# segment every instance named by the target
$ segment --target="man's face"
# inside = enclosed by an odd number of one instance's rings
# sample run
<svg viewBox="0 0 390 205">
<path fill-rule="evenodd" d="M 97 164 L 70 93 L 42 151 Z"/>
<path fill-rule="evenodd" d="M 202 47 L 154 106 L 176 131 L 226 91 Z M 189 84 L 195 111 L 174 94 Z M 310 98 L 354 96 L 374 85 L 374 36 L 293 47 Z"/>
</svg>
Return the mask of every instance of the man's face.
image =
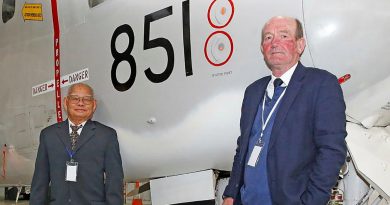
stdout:
<svg viewBox="0 0 390 205">
<path fill-rule="evenodd" d="M 73 89 L 69 92 L 68 96 L 64 98 L 64 104 L 68 117 L 73 123 L 78 124 L 83 122 L 91 118 L 96 108 L 96 100 L 94 99 L 92 95 L 92 91 L 87 87 L 82 85 L 80 85 L 73 87 Z"/>
<path fill-rule="evenodd" d="M 284 18 L 272 18 L 268 23 L 263 30 L 263 37 L 262 41 L 261 50 L 264 56 L 264 59 L 271 70 L 277 69 L 282 70 L 288 69 L 297 63 L 299 60 L 300 55 L 303 51 L 305 46 L 305 42 L 303 38 L 299 39 L 296 39 L 296 23 L 294 19 Z"/>
</svg>

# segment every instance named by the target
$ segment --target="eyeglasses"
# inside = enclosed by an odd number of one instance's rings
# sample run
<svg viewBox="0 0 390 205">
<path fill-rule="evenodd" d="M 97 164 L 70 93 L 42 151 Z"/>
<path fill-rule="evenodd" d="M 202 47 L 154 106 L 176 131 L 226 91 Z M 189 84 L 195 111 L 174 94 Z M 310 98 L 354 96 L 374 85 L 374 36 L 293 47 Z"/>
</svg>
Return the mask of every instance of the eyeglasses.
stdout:
<svg viewBox="0 0 390 205">
<path fill-rule="evenodd" d="M 74 95 L 69 95 L 67 98 L 71 104 L 76 104 L 80 102 L 80 99 L 84 104 L 88 105 L 92 104 L 92 103 L 94 100 L 95 99 L 91 96 L 86 96 L 82 97 Z"/>
</svg>

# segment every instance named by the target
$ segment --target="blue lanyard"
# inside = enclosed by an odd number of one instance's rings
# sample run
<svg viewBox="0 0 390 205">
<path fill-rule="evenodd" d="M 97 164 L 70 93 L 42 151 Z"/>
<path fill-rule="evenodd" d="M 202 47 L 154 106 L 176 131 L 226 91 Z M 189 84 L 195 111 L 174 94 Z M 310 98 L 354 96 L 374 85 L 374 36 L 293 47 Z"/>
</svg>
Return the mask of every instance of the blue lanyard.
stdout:
<svg viewBox="0 0 390 205">
<path fill-rule="evenodd" d="M 277 106 L 283 97 L 287 88 L 284 88 L 284 89 L 282 93 L 276 102 L 273 106 L 266 119 L 264 123 L 264 117 L 265 103 L 265 99 L 267 94 L 264 95 L 262 107 L 262 116 L 261 114 L 262 119 L 261 134 L 259 139 L 259 143 L 261 143 L 263 140 L 263 133 L 269 121 Z"/>
<path fill-rule="evenodd" d="M 68 149 L 68 147 L 66 147 L 66 150 L 68 154 L 71 159 L 72 161 L 73 159 L 73 157 L 74 155 L 76 153 Z"/>
</svg>

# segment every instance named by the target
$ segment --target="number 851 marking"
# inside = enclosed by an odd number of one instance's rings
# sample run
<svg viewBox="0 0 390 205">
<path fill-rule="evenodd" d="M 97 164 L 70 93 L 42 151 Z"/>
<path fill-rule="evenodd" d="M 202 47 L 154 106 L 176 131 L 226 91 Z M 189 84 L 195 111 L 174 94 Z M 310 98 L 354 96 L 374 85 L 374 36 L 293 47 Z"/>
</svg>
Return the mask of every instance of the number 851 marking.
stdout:
<svg viewBox="0 0 390 205">
<path fill-rule="evenodd" d="M 136 77 L 136 62 L 134 58 L 131 54 L 134 44 L 135 39 L 133 30 L 129 24 L 123 24 L 115 30 L 111 39 L 111 52 L 114 60 L 111 71 L 111 80 L 115 89 L 122 92 L 131 88 L 135 81 Z M 168 7 L 152 13 L 145 16 L 144 21 L 144 34 L 143 49 L 146 50 L 154 48 L 161 47 L 166 50 L 168 59 L 166 67 L 162 73 L 156 74 L 149 67 L 144 71 L 147 78 L 154 83 L 161 83 L 168 79 L 173 70 L 174 64 L 174 50 L 170 41 L 165 38 L 150 39 L 150 23 L 172 15 L 172 6 Z M 190 33 L 189 3 L 189 0 L 182 2 L 183 38 L 186 77 L 193 75 L 192 68 Z M 123 83 L 119 82 L 116 75 L 118 66 L 122 61 L 126 61 L 130 66 L 131 71 L 128 80 Z M 121 53 L 118 52 L 115 45 L 118 36 L 123 33 L 129 37 L 129 43 L 126 50 Z"/>
</svg>

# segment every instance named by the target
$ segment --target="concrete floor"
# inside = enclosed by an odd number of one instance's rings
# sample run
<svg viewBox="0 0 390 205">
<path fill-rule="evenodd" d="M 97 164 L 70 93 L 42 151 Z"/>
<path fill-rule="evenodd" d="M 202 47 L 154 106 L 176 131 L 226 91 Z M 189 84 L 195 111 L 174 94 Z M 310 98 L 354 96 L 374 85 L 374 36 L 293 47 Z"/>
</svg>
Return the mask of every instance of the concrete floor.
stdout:
<svg viewBox="0 0 390 205">
<path fill-rule="evenodd" d="M 28 201 L 20 201 L 16 204 L 15 201 L 0 201 L 0 205 L 27 205 L 29 204 Z"/>
<path fill-rule="evenodd" d="M 29 203 L 28 201 L 24 200 L 17 201 L 19 202 L 16 204 L 15 201 L 4 201 L 2 197 L 0 200 L 0 205 L 24 205 L 28 205 Z M 145 205 L 151 205 L 151 203 L 142 203 Z M 129 205 L 132 203 L 130 202 L 125 204 L 129 204 Z"/>
<path fill-rule="evenodd" d="M 4 199 L 4 187 L 0 187 L 0 205 L 29 205 L 29 201 L 27 200 L 19 200 L 18 203 L 15 203 L 15 201 L 5 200 Z M 151 205 L 150 199 L 149 201 L 144 201 L 143 205 Z M 132 204 L 131 201 L 132 200 L 128 200 L 126 204 Z"/>
</svg>

